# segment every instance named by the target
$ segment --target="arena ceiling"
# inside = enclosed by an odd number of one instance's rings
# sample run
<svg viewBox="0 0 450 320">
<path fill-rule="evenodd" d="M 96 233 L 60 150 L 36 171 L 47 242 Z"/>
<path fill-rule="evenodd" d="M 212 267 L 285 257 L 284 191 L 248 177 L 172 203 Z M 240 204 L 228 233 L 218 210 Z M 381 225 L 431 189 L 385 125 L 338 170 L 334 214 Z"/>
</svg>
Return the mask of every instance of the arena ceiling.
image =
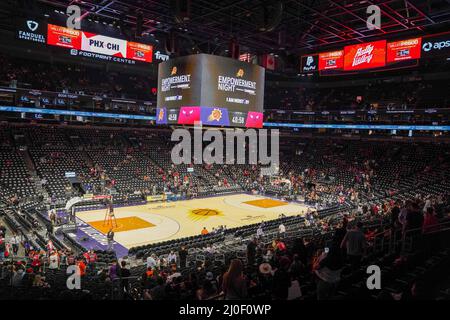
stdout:
<svg viewBox="0 0 450 320">
<path fill-rule="evenodd" d="M 124 22 L 132 28 L 136 28 L 141 11 L 143 32 L 167 35 L 171 31 L 179 37 L 188 40 L 187 44 L 197 51 L 213 53 L 217 48 L 227 46 L 232 38 L 236 38 L 242 49 L 257 53 L 277 52 L 285 51 L 293 53 L 337 47 L 350 43 L 369 41 L 379 37 L 390 38 L 401 37 L 419 33 L 423 34 L 450 30 L 450 0 L 283 0 L 106 0 L 34 0 L 39 4 L 64 10 L 70 4 L 76 4 L 82 7 L 83 18 L 102 19 Z M 369 30 L 366 24 L 368 6 L 375 4 L 381 8 L 382 20 L 381 29 Z"/>
</svg>

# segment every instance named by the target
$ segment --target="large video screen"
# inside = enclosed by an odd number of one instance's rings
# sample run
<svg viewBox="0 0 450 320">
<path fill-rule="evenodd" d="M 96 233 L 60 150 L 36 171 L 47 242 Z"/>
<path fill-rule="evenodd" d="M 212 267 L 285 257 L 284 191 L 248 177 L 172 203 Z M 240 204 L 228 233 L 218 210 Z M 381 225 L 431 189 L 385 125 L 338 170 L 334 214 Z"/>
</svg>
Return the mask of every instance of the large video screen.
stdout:
<svg viewBox="0 0 450 320">
<path fill-rule="evenodd" d="M 421 56 L 421 48 L 422 38 L 416 38 L 412 39 L 404 40 L 393 42 L 387 43 L 387 61 L 388 63 L 407 60 L 414 59 L 419 59 Z"/>
<path fill-rule="evenodd" d="M 341 69 L 343 69 L 344 63 L 344 52 L 343 50 L 339 50 L 337 51 L 327 52 L 319 54 L 319 70 Z"/>
<path fill-rule="evenodd" d="M 344 70 L 355 70 L 368 69 L 382 67 L 386 66 L 386 40 L 381 40 L 379 41 L 371 42 L 348 46 L 344 47 Z"/>
<path fill-rule="evenodd" d="M 48 23 L 47 44 L 60 47 L 71 49 L 71 55 L 77 55 L 86 56 L 86 52 L 88 56 L 97 55 L 98 59 L 103 56 L 116 58 L 126 60 L 131 60 L 152 63 L 153 49 L 151 45 L 131 42 L 124 40 L 73 29 L 55 25 L 49 24 Z"/>
<path fill-rule="evenodd" d="M 264 86 L 265 69 L 259 66 L 224 57 L 202 54 L 198 54 L 167 61 L 159 65 L 158 84 L 157 123 L 164 124 L 177 124 L 190 125 L 200 121 L 205 125 L 218 126 L 262 127 L 263 121 Z"/>
</svg>

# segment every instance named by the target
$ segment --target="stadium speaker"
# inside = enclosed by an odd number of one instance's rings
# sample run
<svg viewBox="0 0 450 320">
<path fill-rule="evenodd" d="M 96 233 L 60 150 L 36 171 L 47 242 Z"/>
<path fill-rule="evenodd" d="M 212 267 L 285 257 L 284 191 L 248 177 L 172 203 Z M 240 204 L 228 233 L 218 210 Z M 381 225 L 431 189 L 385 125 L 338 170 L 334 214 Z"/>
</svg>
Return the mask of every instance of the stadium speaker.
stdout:
<svg viewBox="0 0 450 320">
<path fill-rule="evenodd" d="M 169 54 L 174 54 L 178 52 L 178 38 L 176 32 L 173 30 L 171 30 L 167 36 L 166 38 L 165 45 L 166 52 Z"/>
<path fill-rule="evenodd" d="M 286 47 L 286 30 L 280 30 L 278 33 L 278 42 L 279 50 L 284 50 Z"/>
<path fill-rule="evenodd" d="M 126 39 L 127 40 L 131 40 L 134 38 L 133 35 L 132 31 L 128 25 L 126 23 L 126 14 L 122 13 L 120 16 L 119 22 L 119 26 L 121 33 Z"/>
<path fill-rule="evenodd" d="M 278 26 L 281 21 L 283 15 L 284 7 L 283 2 L 281 1 L 264 0 L 260 0 L 260 5 L 255 10 L 254 18 L 256 16 L 256 22 L 258 26 L 258 30 L 262 32 L 269 32 L 274 30 Z"/>
<path fill-rule="evenodd" d="M 190 20 L 191 12 L 191 0 L 171 0 L 171 6 L 174 16 L 174 18 L 176 22 L 181 24 L 186 22 Z"/>
<path fill-rule="evenodd" d="M 237 40 L 234 38 L 233 37 L 230 41 L 229 46 L 229 56 L 234 59 L 239 59 L 240 51 L 239 45 Z"/>
<path fill-rule="evenodd" d="M 142 12 L 138 12 L 136 19 L 136 31 L 135 36 L 138 37 L 142 37 L 143 29 L 143 16 Z"/>
</svg>

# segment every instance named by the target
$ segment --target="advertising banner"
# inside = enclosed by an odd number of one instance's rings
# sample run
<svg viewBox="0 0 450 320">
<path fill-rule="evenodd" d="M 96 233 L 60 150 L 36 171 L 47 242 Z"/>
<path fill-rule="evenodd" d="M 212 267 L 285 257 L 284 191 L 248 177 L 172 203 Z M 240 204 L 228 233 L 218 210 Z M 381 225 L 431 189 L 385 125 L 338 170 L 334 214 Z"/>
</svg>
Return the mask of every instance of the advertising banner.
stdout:
<svg viewBox="0 0 450 320">
<path fill-rule="evenodd" d="M 425 37 L 422 38 L 422 46 L 421 57 L 424 58 L 443 56 L 450 56 L 450 33 L 445 33 L 443 34 Z"/>
<path fill-rule="evenodd" d="M 370 69 L 374 68 L 383 67 L 386 65 L 386 40 L 381 40 L 379 41 L 371 42 L 348 46 L 344 47 L 344 70 L 353 70 Z"/>
<path fill-rule="evenodd" d="M 415 38 L 413 39 L 404 40 L 393 42 L 387 43 L 387 63 L 413 59 L 419 59 L 421 55 L 421 48 L 422 38 Z"/>
<path fill-rule="evenodd" d="M 21 40 L 29 41 L 42 44 L 46 44 L 46 35 L 47 37 L 46 23 L 39 20 L 29 18 L 31 19 L 17 19 L 17 32 L 16 34 L 18 39 Z"/>
<path fill-rule="evenodd" d="M 48 24 L 47 29 L 47 44 L 70 49 L 70 54 L 74 56 L 86 57 L 131 64 L 135 61 L 139 61 L 149 63 L 153 62 L 153 46 L 134 42 L 129 42 L 125 40 L 83 31 L 71 29 L 55 25 Z"/>
<path fill-rule="evenodd" d="M 125 58 L 127 57 L 127 41 L 110 37 L 90 33 L 86 32 L 81 32 L 82 36 L 81 46 L 81 50 L 89 52 L 96 53 Z"/>
<path fill-rule="evenodd" d="M 318 63 L 319 58 L 317 54 L 316 55 L 312 55 L 302 56 L 301 59 L 301 71 L 302 73 L 306 73 L 317 72 L 319 69 L 319 65 L 318 67 L 319 61 Z"/>
<path fill-rule="evenodd" d="M 344 65 L 344 52 L 343 50 L 339 50 L 337 51 L 327 52 L 319 54 L 319 70 L 341 69 L 343 69 Z"/>
<path fill-rule="evenodd" d="M 48 24 L 47 44 L 61 47 L 81 50 L 81 31 L 67 28 L 50 24 Z"/>
</svg>

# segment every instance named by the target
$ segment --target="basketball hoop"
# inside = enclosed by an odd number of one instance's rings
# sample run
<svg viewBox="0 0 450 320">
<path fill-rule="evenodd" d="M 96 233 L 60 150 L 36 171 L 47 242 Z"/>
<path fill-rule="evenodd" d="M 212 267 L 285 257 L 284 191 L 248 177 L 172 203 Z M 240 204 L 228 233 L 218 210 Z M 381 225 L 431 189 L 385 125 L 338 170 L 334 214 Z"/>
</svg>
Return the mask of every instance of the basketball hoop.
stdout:
<svg viewBox="0 0 450 320">
<path fill-rule="evenodd" d="M 109 196 L 109 203 L 107 203 L 107 207 L 106 210 L 103 224 L 104 226 L 108 226 L 111 229 L 116 228 L 118 227 L 116 218 L 114 212 L 113 201 L 111 196 Z"/>
</svg>

